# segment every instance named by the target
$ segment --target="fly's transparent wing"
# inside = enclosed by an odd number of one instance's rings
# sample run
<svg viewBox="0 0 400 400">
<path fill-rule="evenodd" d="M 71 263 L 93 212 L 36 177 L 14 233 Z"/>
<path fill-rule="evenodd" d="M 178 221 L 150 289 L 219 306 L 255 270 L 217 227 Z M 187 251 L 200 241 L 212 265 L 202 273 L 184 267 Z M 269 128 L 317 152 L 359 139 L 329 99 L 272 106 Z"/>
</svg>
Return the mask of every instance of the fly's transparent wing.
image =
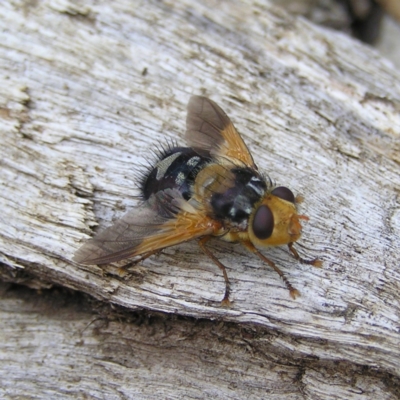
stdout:
<svg viewBox="0 0 400 400">
<path fill-rule="evenodd" d="M 156 194 L 151 208 L 149 202 L 129 212 L 113 225 L 86 242 L 76 253 L 73 259 L 77 263 L 89 265 L 98 264 L 105 264 L 117 261 L 166 248 L 195 238 L 212 234 L 220 228 L 217 222 L 213 221 L 203 213 L 201 209 L 197 209 L 190 205 L 183 199 L 178 191 L 167 190 Z"/>
<path fill-rule="evenodd" d="M 75 254 L 73 260 L 78 263 L 87 265 L 98 264 L 105 264 L 125 259 L 138 254 L 137 249 L 144 239 L 153 236 L 161 231 L 162 227 L 166 220 L 155 213 L 152 209 L 143 206 L 135 209 L 129 212 L 111 226 L 98 234 L 93 238 L 88 240 Z"/>
<path fill-rule="evenodd" d="M 200 152 L 205 152 L 215 157 L 223 157 L 235 160 L 239 160 L 247 166 L 253 169 L 257 169 L 253 159 L 245 143 L 224 111 L 213 101 L 203 96 L 192 96 L 188 104 L 186 140 L 188 145 Z"/>
</svg>

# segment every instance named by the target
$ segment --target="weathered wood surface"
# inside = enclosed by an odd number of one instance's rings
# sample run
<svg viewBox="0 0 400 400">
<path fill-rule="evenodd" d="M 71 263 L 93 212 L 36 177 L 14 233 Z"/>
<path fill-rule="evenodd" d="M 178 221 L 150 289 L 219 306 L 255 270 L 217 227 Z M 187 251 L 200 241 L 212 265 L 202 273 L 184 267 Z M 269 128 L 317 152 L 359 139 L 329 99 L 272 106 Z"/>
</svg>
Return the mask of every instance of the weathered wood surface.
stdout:
<svg viewBox="0 0 400 400">
<path fill-rule="evenodd" d="M 280 379 L 294 365 L 298 368 L 293 376 L 302 382 L 286 395 L 287 399 L 305 396 L 348 398 L 377 395 L 372 390 L 381 390 L 380 398 L 392 398 L 400 372 L 399 236 L 400 230 L 399 172 L 400 154 L 400 75 L 376 53 L 341 34 L 323 30 L 269 6 L 255 2 L 130 2 L 121 0 L 113 2 L 89 2 L 78 6 L 69 1 L 15 2 L 0 5 L 0 69 L 2 73 L 0 89 L 1 182 L 0 205 L 0 258 L 2 279 L 43 288 L 56 283 L 133 310 L 145 309 L 233 323 L 232 333 L 245 323 L 270 336 L 268 352 L 259 351 L 258 362 L 252 365 L 260 376 L 269 376 L 258 384 L 274 395 L 271 368 L 284 358 L 282 370 L 273 373 Z M 216 242 L 212 248 L 227 266 L 232 285 L 232 309 L 220 308 L 224 285 L 220 271 L 191 243 L 167 250 L 139 265 L 132 276 L 121 278 L 114 267 L 83 267 L 70 262 L 73 252 L 98 228 L 104 227 L 136 205 L 135 174 L 157 144 L 183 136 L 186 104 L 191 94 L 207 94 L 226 110 L 245 139 L 258 164 L 276 182 L 290 187 L 306 197 L 300 211 L 311 217 L 298 248 L 305 257 L 321 256 L 325 267 L 320 270 L 294 262 L 285 249 L 268 250 L 268 256 L 276 261 L 303 295 L 294 302 L 277 275 L 240 247 Z M 134 360 L 121 372 L 126 385 L 157 385 L 160 379 L 152 361 L 142 361 L 148 372 L 130 381 Z M 229 358 L 210 377 L 234 366 L 238 376 L 247 374 L 251 359 L 244 351 L 235 357 Z M 201 382 L 207 380 L 206 360 L 201 357 L 205 341 L 187 342 L 202 367 L 193 374 Z M 97 357 L 84 346 L 73 346 L 67 353 L 82 357 L 76 377 Z M 43 323 L 61 332 L 67 323 L 41 316 L 39 308 L 29 323 L 38 330 Z M 25 317 L 24 307 L 14 300 L 13 313 L 2 314 L 22 336 L 21 319 Z M 352 378 L 342 387 L 335 386 L 334 361 L 343 362 Z M 131 330 L 126 343 L 134 340 L 134 328 L 126 322 L 107 329 L 117 342 L 121 331 Z M 218 397 L 235 397 L 235 391 L 217 380 Z M 175 385 L 162 388 L 163 397 L 180 396 Z M 225 333 L 210 323 L 217 335 L 204 336 L 208 344 Z M 231 341 L 211 355 L 215 357 L 231 352 Z M 107 382 L 107 367 L 103 365 L 96 378 Z M 19 350 L 17 340 L 14 347 L 2 347 L 2 355 Z M 60 353 L 59 370 L 72 363 Z M 28 382 L 26 387 L 39 393 L 46 388 Z M 300 373 L 300 367 L 319 376 L 314 380 Z M 246 342 L 251 350 L 260 343 L 252 336 Z M 81 327 L 90 316 L 82 313 L 76 316 Z M 180 352 L 170 352 L 170 357 L 180 362 Z M 259 395 L 254 386 L 248 385 L 249 395 Z M 149 354 L 160 355 L 165 350 L 158 348 Z M 346 372 L 338 372 L 342 380 L 346 382 Z M 173 335 L 168 335 L 167 343 L 174 343 Z M 226 380 L 241 381 L 228 374 Z M 269 351 L 275 359 L 269 364 Z M 61 379 L 60 388 L 68 384 Z"/>
<path fill-rule="evenodd" d="M 385 372 L 344 361 L 334 361 L 303 354 L 297 338 L 277 330 L 267 330 L 260 326 L 230 322 L 199 320 L 164 314 L 133 313 L 88 299 L 78 293 L 64 292 L 58 289 L 45 291 L 39 296 L 30 289 L 0 285 L 0 318 L 8 322 L 1 332 L 0 397 L 27 398 L 29 394 L 42 398 L 98 398 L 102 399 L 139 398 L 198 399 L 207 398 L 230 399 L 390 399 L 397 398 L 398 381 Z"/>
</svg>

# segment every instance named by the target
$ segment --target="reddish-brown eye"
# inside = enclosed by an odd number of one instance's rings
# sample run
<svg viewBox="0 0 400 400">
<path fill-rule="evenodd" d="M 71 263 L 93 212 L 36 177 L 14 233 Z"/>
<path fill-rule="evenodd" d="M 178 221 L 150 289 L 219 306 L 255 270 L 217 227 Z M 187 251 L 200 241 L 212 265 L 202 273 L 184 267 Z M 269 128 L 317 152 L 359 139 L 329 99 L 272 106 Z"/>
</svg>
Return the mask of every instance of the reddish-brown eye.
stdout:
<svg viewBox="0 0 400 400">
<path fill-rule="evenodd" d="M 271 194 L 278 197 L 282 199 L 290 202 L 295 203 L 295 197 L 291 190 L 286 187 L 280 186 L 282 187 L 276 187 L 276 188 L 272 190 Z"/>
<path fill-rule="evenodd" d="M 271 236 L 274 226 L 274 220 L 273 215 L 270 209 L 265 205 L 261 205 L 256 212 L 253 221 L 252 225 L 253 231 L 255 235 L 258 239 L 265 239 Z"/>
</svg>

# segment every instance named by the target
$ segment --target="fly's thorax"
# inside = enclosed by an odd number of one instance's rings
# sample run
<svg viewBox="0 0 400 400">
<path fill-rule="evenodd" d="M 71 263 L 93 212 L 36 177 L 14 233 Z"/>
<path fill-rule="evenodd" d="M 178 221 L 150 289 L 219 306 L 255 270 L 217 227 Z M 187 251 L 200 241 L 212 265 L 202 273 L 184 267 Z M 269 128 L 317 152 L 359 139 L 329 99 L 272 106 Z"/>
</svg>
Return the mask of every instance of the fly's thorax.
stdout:
<svg viewBox="0 0 400 400">
<path fill-rule="evenodd" d="M 246 230 L 248 225 L 248 220 L 254 208 L 254 204 L 258 203 L 265 193 L 267 186 L 265 182 L 254 169 L 246 167 L 238 166 L 228 161 L 218 160 L 218 162 L 211 163 L 205 166 L 198 174 L 195 181 L 195 196 L 202 201 L 209 215 L 219 221 L 223 221 L 226 227 L 230 227 L 239 230 Z"/>
<path fill-rule="evenodd" d="M 292 201 L 287 200 L 270 193 L 268 193 L 256 206 L 249 220 L 249 227 L 248 232 L 250 240 L 254 245 L 261 246 L 277 246 L 295 242 L 300 238 L 302 229 L 294 200 Z"/>
</svg>

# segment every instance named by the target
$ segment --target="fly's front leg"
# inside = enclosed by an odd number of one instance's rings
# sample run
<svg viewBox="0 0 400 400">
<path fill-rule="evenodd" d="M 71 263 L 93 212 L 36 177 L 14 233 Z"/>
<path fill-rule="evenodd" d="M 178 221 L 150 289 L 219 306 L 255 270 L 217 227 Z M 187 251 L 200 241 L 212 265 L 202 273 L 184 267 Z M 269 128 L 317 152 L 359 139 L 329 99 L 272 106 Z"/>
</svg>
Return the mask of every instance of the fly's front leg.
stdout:
<svg viewBox="0 0 400 400">
<path fill-rule="evenodd" d="M 223 300 L 221 301 L 221 305 L 229 307 L 231 303 L 229 299 L 230 289 L 230 283 L 226 270 L 225 266 L 217 259 L 205 245 L 210 239 L 212 237 L 208 236 L 206 236 L 201 239 L 198 241 L 200 247 L 205 254 L 222 270 L 225 282 L 225 294 Z"/>
<path fill-rule="evenodd" d="M 292 286 L 288 279 L 287 278 L 281 270 L 276 266 L 274 262 L 270 260 L 261 253 L 258 250 L 250 241 L 242 241 L 241 243 L 250 251 L 256 255 L 262 260 L 275 270 L 284 282 L 290 293 L 290 296 L 294 299 L 295 299 L 300 296 L 300 292 Z"/>
<path fill-rule="evenodd" d="M 293 242 L 288 243 L 288 247 L 295 259 L 304 264 L 311 265 L 318 268 L 322 267 L 322 261 L 318 259 L 308 260 L 304 259 L 299 255 L 297 251 L 293 246 Z"/>
</svg>

